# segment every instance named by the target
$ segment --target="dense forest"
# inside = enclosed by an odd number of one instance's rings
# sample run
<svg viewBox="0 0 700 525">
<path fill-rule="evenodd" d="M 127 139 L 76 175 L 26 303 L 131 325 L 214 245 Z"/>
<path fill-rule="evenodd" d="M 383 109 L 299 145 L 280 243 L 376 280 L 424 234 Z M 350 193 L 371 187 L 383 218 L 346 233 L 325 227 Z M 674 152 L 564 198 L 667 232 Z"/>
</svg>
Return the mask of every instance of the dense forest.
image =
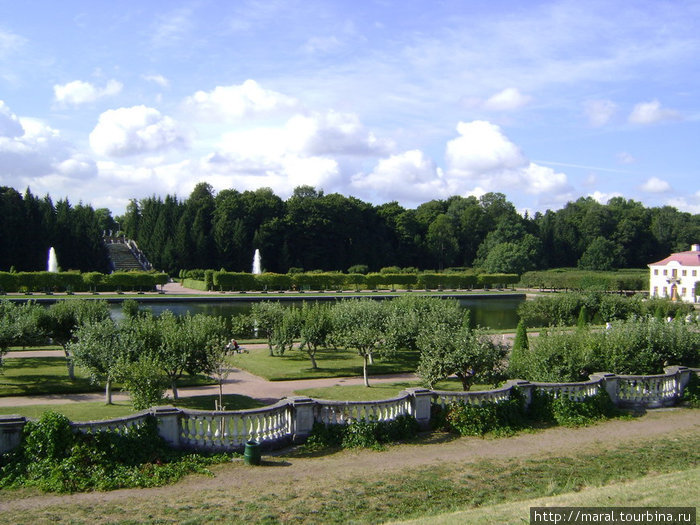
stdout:
<svg viewBox="0 0 700 525">
<path fill-rule="evenodd" d="M 502 193 L 488 193 L 479 198 L 455 196 L 445 200 L 432 200 L 410 210 L 395 202 L 375 205 L 335 193 L 330 195 L 309 186 L 299 186 L 285 202 L 269 188 L 240 192 L 232 188 L 215 193 L 210 185 L 200 182 L 185 201 L 170 195 L 131 201 L 123 216 L 112 217 L 110 211 L 61 200 L 54 205 L 49 196 L 39 199 L 28 190 L 22 195 L 12 188 L 0 187 L 0 270 L 45 270 L 48 247 L 55 246 L 62 269 L 105 270 L 108 262 L 100 239 L 104 230 L 120 230 L 138 243 L 156 269 L 175 274 L 181 269 L 208 268 L 250 272 L 254 249 L 261 249 L 264 270 L 285 273 L 291 268 L 345 271 L 356 265 L 365 265 L 369 271 L 391 266 L 438 270 L 450 267 L 478 267 L 489 273 L 521 273 L 528 270 L 567 267 L 591 269 L 639 268 L 700 241 L 700 217 L 670 207 L 648 208 L 638 202 L 617 196 L 604 205 L 591 198 L 580 198 L 561 209 L 522 217 Z"/>
</svg>

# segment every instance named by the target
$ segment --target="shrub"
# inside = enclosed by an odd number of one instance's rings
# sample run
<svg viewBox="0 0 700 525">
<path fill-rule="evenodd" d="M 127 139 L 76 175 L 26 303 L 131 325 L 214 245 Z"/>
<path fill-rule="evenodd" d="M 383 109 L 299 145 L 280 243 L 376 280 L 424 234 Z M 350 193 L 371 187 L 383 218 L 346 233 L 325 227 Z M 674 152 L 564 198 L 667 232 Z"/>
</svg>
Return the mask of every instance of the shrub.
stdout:
<svg viewBox="0 0 700 525">
<path fill-rule="evenodd" d="M 64 416 L 47 411 L 37 423 L 28 423 L 25 427 L 22 445 L 10 453 L 0 457 L 0 487 L 32 486 L 48 492 L 71 492 L 93 490 L 110 490 L 127 487 L 152 487 L 174 482 L 189 472 L 209 473 L 205 466 L 231 458 L 222 454 L 207 457 L 202 455 L 187 455 L 169 449 L 158 433 L 156 419 L 149 415 L 140 426 L 127 427 L 122 433 L 103 431 L 92 434 L 74 432 L 69 421 Z"/>
<path fill-rule="evenodd" d="M 123 363 L 118 370 L 117 375 L 123 386 L 129 393 L 132 404 L 135 410 L 143 410 L 159 404 L 163 399 L 169 380 L 162 370 L 162 364 L 154 357 L 147 355 L 141 355 L 137 361 Z"/>
<path fill-rule="evenodd" d="M 551 393 L 536 391 L 533 396 L 528 412 L 528 417 L 533 421 L 556 424 L 567 427 L 588 425 L 600 420 L 617 416 L 621 413 L 613 404 L 607 392 L 601 388 L 596 395 L 586 397 L 580 401 L 573 400 L 565 395 L 554 397 Z"/>
<path fill-rule="evenodd" d="M 325 425 L 321 423 L 314 423 L 310 437 L 307 441 L 306 446 L 311 449 L 329 447 L 356 448 L 380 448 L 384 444 L 408 440 L 414 437 L 418 431 L 418 424 L 414 417 L 407 415 L 400 415 L 393 421 L 377 421 L 373 419 L 366 420 L 362 419 L 353 420 L 346 425 Z"/>
<path fill-rule="evenodd" d="M 523 396 L 516 390 L 512 390 L 513 394 L 510 399 L 496 402 L 487 402 L 479 404 L 459 403 L 452 404 L 449 408 L 446 417 L 447 425 L 462 436 L 481 436 L 490 433 L 500 436 L 512 435 L 517 431 L 527 426 Z"/>
<path fill-rule="evenodd" d="M 700 408 L 700 378 L 695 372 L 691 372 L 689 381 L 684 390 L 683 397 L 683 402 L 689 406 L 695 408 Z"/>
</svg>

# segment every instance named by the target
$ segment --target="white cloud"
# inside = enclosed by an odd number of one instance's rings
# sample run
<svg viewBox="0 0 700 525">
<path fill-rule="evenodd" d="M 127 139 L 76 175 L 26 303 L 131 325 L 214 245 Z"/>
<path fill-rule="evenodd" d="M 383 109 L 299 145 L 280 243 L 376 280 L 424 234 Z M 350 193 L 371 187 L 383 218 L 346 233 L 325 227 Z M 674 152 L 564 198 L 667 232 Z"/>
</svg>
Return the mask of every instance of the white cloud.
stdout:
<svg viewBox="0 0 700 525">
<path fill-rule="evenodd" d="M 622 194 L 615 192 L 607 193 L 596 190 L 592 193 L 588 194 L 588 197 L 591 197 L 599 203 L 602 204 L 606 204 L 611 199 L 615 197 L 621 197 Z"/>
<path fill-rule="evenodd" d="M 656 177 L 652 177 L 647 180 L 641 185 L 641 189 L 646 192 L 651 193 L 663 193 L 671 191 L 671 186 L 668 182 L 663 180 Z"/>
<path fill-rule="evenodd" d="M 352 189 L 378 197 L 386 199 L 404 199 L 415 202 L 428 195 L 432 198 L 448 196 L 446 182 L 442 177 L 442 172 L 421 150 L 410 150 L 379 161 L 373 171 L 368 174 L 357 174 L 352 176 L 350 185 Z"/>
<path fill-rule="evenodd" d="M 493 95 L 484 102 L 484 108 L 489 110 L 500 111 L 509 111 L 521 108 L 531 101 L 532 97 L 522 94 L 515 88 L 510 87 L 505 89 L 500 92 Z"/>
<path fill-rule="evenodd" d="M 96 172 L 94 163 L 88 158 L 76 152 L 74 148 L 62 138 L 59 132 L 37 119 L 16 116 L 7 105 L 0 101 L 0 167 L 0 184 L 6 184 L 21 189 L 30 186 L 35 194 L 51 192 L 54 196 L 65 195 L 65 188 L 77 187 Z M 62 188 L 57 193 L 56 188 Z"/>
<path fill-rule="evenodd" d="M 585 103 L 584 110 L 591 126 L 599 127 L 607 124 L 617 111 L 617 106 L 613 101 L 602 99 L 604 100 L 590 100 Z"/>
<path fill-rule="evenodd" d="M 694 214 L 700 214 L 700 191 L 695 192 L 697 193 L 688 196 L 672 198 L 665 202 L 667 205 L 675 207 L 679 210 L 684 212 L 688 212 Z"/>
<path fill-rule="evenodd" d="M 88 82 L 76 80 L 63 85 L 54 85 L 54 96 L 57 103 L 76 106 L 81 104 L 93 102 L 101 98 L 118 94 L 124 86 L 119 82 L 113 79 L 108 81 L 104 87 L 99 88 Z"/>
<path fill-rule="evenodd" d="M 20 122 L 16 115 L 12 113 L 8 106 L 0 99 L 0 137 L 5 137 L 14 138 L 23 135 L 24 131 Z"/>
<path fill-rule="evenodd" d="M 299 106 L 299 102 L 295 98 L 270 90 L 262 88 L 256 81 L 248 79 L 240 85 L 220 86 L 209 92 L 199 91 L 184 100 L 184 107 L 201 118 L 215 121 L 232 119 L 236 120 L 247 116 L 274 113 L 280 111 L 285 111 Z"/>
<path fill-rule="evenodd" d="M 188 142 L 187 138 L 174 120 L 170 117 L 161 115 L 158 110 L 141 105 L 128 108 L 121 108 L 114 110 L 109 110 L 101 114 L 97 124 L 89 136 L 90 145 L 95 152 L 101 155 L 118 157 L 155 152 L 174 147 L 185 147 Z"/>
<path fill-rule="evenodd" d="M 456 128 L 460 136 L 447 142 L 446 159 L 449 172 L 461 177 L 478 179 L 485 173 L 520 167 L 526 164 L 526 160 L 519 148 L 505 137 L 498 126 L 485 121 L 473 121 L 468 123 L 460 122 Z"/>
<path fill-rule="evenodd" d="M 636 162 L 636 159 L 630 154 L 626 152 L 619 152 L 616 157 L 619 164 L 632 164 Z"/>
<path fill-rule="evenodd" d="M 647 125 L 670 120 L 679 120 L 681 117 L 680 113 L 672 109 L 663 108 L 658 100 L 654 100 L 649 102 L 640 103 L 635 106 L 628 119 L 630 123 L 643 125 Z"/>
<path fill-rule="evenodd" d="M 170 84 L 168 79 L 162 75 L 157 74 L 155 75 L 143 75 L 143 79 L 156 84 L 164 88 L 168 88 Z"/>
</svg>

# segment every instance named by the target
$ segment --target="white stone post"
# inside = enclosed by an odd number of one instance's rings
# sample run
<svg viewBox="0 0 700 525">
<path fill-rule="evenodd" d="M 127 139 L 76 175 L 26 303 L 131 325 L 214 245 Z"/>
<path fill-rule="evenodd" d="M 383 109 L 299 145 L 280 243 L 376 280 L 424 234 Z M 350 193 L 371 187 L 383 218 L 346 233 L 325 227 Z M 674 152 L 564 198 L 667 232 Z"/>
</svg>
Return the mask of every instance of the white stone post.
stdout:
<svg viewBox="0 0 700 525">
<path fill-rule="evenodd" d="M 21 441 L 23 429 L 27 421 L 25 417 L 17 415 L 0 415 L 0 455 L 9 452 L 18 446 Z"/>
<path fill-rule="evenodd" d="M 605 388 L 613 404 L 617 407 L 619 407 L 618 384 L 618 376 L 614 374 L 606 372 L 597 372 L 588 376 L 590 379 L 600 381 L 602 386 Z"/>
<path fill-rule="evenodd" d="M 433 392 L 428 389 L 417 387 L 411 387 L 403 391 L 411 396 L 412 415 L 418 423 L 421 430 L 427 430 L 430 428 L 431 412 L 432 398 Z"/>
<path fill-rule="evenodd" d="M 293 420 L 292 431 L 292 440 L 295 444 L 304 442 L 310 435 L 315 421 L 314 410 L 316 403 L 313 399 L 301 396 L 293 396 L 288 398 L 288 400 L 292 407 L 292 416 Z"/>
<path fill-rule="evenodd" d="M 159 435 L 172 447 L 176 449 L 180 447 L 180 431 L 179 418 L 182 411 L 172 406 L 160 406 L 150 408 L 151 414 L 157 418 L 158 428 Z"/>
</svg>

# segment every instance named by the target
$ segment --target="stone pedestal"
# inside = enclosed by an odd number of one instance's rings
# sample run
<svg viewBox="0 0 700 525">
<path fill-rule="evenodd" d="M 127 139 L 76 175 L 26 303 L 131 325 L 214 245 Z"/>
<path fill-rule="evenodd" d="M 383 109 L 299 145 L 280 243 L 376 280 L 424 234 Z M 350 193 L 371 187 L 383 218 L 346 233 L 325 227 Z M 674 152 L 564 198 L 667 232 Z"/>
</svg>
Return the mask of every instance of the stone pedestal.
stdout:
<svg viewBox="0 0 700 525">
<path fill-rule="evenodd" d="M 24 427 L 27 421 L 25 417 L 17 415 L 0 415 L 0 454 L 6 453 L 14 449 L 20 444 Z"/>
<path fill-rule="evenodd" d="M 305 441 L 311 433 L 315 419 L 314 414 L 315 401 L 311 398 L 300 396 L 288 397 L 288 402 L 291 404 L 293 413 L 293 422 L 292 439 L 294 443 L 300 443 Z"/>
<path fill-rule="evenodd" d="M 180 448 L 180 428 L 179 424 L 180 410 L 172 406 L 151 407 L 151 414 L 157 418 L 158 424 L 158 433 L 172 448 Z"/>
<path fill-rule="evenodd" d="M 418 423 L 421 430 L 426 430 L 430 428 L 431 412 L 432 391 L 424 388 L 414 387 L 403 391 L 411 396 L 412 414 Z"/>
</svg>

